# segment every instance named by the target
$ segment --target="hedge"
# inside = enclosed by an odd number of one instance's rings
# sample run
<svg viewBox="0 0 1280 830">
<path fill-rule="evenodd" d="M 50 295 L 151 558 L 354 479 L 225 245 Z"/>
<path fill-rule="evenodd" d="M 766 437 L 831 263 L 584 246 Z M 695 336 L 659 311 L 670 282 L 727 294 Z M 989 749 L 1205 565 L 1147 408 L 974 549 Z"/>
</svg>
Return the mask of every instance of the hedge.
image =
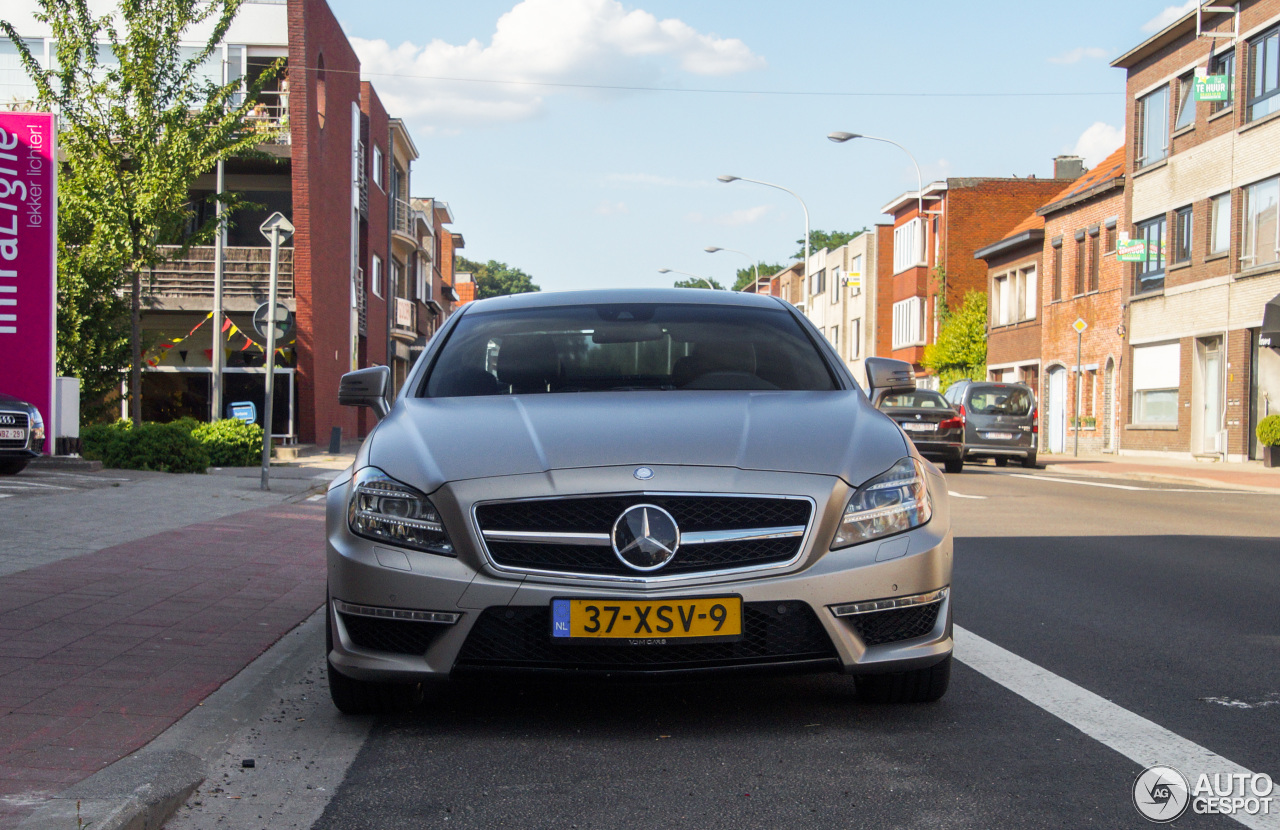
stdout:
<svg viewBox="0 0 1280 830">
<path fill-rule="evenodd" d="M 256 465 L 261 459 L 263 433 L 261 427 L 235 419 L 227 419 L 205 424 L 190 418 L 185 418 L 169 423 L 144 423 L 136 428 L 128 419 L 84 428 L 81 435 L 82 454 L 88 459 L 103 461 L 105 466 L 120 469 L 135 469 L 177 473 L 202 473 L 210 466 L 227 467 Z"/>
<path fill-rule="evenodd" d="M 1260 443 L 1267 446 L 1280 446 L 1280 414 L 1272 414 L 1262 419 L 1258 424 L 1256 428 L 1256 434 Z"/>
</svg>

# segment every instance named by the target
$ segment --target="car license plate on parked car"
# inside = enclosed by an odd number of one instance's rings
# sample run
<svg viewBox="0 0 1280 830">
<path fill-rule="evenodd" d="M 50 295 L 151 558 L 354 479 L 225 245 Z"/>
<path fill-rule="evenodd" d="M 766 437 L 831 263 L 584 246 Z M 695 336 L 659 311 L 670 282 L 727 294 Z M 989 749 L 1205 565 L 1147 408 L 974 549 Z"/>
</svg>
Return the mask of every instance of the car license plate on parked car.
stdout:
<svg viewBox="0 0 1280 830">
<path fill-rule="evenodd" d="M 1014 437 L 1012 433 L 1004 432 L 989 432 L 985 434 L 985 438 L 993 440 L 1010 440 Z"/>
<path fill-rule="evenodd" d="M 742 639 L 742 601 L 740 596 L 719 596 L 715 597 L 653 600 L 610 599 L 552 599 L 552 639 L 558 642 L 579 642 L 623 640 L 645 644 L 660 644 L 676 639 L 682 642 L 701 641 L 729 641 Z"/>
<path fill-rule="evenodd" d="M 8 428 L 4 429 L 0 429 L 0 440 L 24 440 L 26 437 L 26 432 L 24 429 L 16 428 Z"/>
<path fill-rule="evenodd" d="M 902 424 L 903 429 L 910 432 L 932 432 L 937 430 L 937 425 L 932 423 L 926 423 L 906 422 Z"/>
</svg>

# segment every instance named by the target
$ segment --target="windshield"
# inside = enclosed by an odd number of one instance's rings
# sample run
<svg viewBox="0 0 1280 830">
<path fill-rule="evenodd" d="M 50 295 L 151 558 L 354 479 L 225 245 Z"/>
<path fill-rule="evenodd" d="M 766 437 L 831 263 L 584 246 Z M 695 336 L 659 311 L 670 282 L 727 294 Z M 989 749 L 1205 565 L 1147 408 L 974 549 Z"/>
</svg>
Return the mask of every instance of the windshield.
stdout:
<svg viewBox="0 0 1280 830">
<path fill-rule="evenodd" d="M 1028 389 L 1011 386 L 998 386 L 994 387 L 973 385 L 970 390 L 969 401 L 969 408 L 972 413 L 979 414 L 1024 416 L 1030 414 L 1033 406 L 1031 393 Z"/>
<path fill-rule="evenodd" d="M 445 397 L 647 389 L 658 390 L 830 390 L 838 388 L 824 361 L 797 321 L 784 309 L 694 304 L 629 304 L 541 308 L 467 314 L 461 319 L 443 347 L 425 385 L 425 397 Z"/>
<path fill-rule="evenodd" d="M 927 390 L 918 390 L 914 392 L 887 395 L 880 400 L 879 405 L 880 409 L 897 408 L 946 409 L 951 407 L 939 393 Z"/>
</svg>

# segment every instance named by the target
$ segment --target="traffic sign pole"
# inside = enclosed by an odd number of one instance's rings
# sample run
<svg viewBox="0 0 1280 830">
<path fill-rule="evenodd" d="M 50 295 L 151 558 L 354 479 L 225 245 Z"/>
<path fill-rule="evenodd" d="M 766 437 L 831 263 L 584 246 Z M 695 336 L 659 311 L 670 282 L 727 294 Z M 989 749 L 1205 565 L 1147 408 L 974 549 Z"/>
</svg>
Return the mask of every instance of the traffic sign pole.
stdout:
<svg viewBox="0 0 1280 830">
<path fill-rule="evenodd" d="M 269 491 L 269 470 L 272 445 L 275 353 L 277 340 L 278 268 L 278 256 L 282 235 L 292 234 L 294 228 L 283 215 L 277 212 L 267 219 L 259 229 L 270 240 L 269 315 L 267 330 L 266 370 L 262 464 L 260 488 Z"/>
</svg>

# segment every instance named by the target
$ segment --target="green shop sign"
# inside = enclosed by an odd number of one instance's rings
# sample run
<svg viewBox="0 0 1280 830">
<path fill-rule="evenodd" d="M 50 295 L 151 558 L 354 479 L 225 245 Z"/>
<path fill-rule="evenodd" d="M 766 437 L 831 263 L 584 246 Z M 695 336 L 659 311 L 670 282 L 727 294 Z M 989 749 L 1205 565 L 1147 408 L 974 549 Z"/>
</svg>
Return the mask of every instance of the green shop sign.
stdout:
<svg viewBox="0 0 1280 830">
<path fill-rule="evenodd" d="M 1194 97 L 1196 101 L 1202 101 L 1225 102 L 1230 100 L 1230 76 L 1224 75 L 1205 75 L 1194 77 Z"/>
</svg>

